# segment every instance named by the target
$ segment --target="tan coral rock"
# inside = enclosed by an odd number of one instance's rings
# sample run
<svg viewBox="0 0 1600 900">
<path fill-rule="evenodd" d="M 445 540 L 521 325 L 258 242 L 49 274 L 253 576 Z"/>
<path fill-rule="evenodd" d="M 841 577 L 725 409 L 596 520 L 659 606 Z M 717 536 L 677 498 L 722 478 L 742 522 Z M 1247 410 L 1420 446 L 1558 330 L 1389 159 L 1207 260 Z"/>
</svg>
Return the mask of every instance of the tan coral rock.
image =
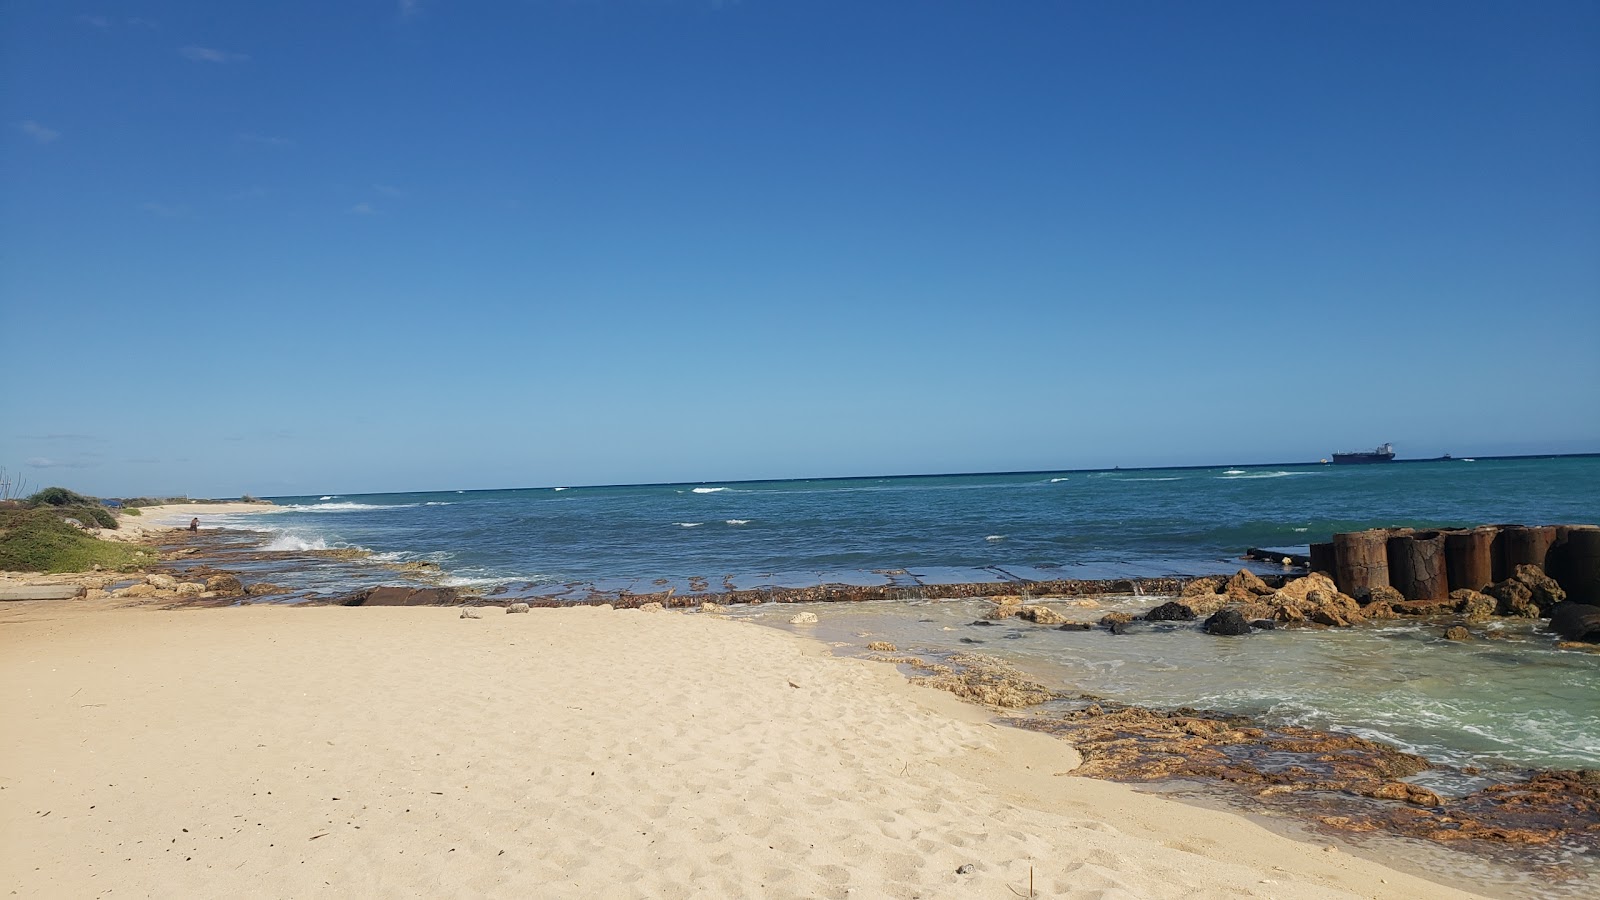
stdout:
<svg viewBox="0 0 1600 900">
<path fill-rule="evenodd" d="M 1002 605 L 991 606 L 990 610 L 985 614 L 984 619 L 993 621 L 1005 619 L 1018 615 L 1022 607 L 1019 605 Z"/>
<path fill-rule="evenodd" d="M 1180 591 L 1180 597 L 1186 598 L 1219 593 L 1227 582 L 1223 576 L 1206 576 L 1193 579 L 1187 582 Z"/>
<path fill-rule="evenodd" d="M 1019 595 L 994 595 L 989 598 L 994 604 L 1003 606 L 1016 605 L 1021 605 L 1024 599 Z"/>
<path fill-rule="evenodd" d="M 815 613 L 808 611 L 804 611 L 795 615 L 789 619 L 789 623 L 797 625 L 810 624 L 816 624 L 819 620 Z"/>
<path fill-rule="evenodd" d="M 198 596 L 205 593 L 206 589 L 204 584 L 197 582 L 181 582 L 176 585 L 177 595 L 181 597 L 191 597 Z"/>
<path fill-rule="evenodd" d="M 220 573 L 208 577 L 205 582 L 206 590 L 226 595 L 243 593 L 244 589 L 239 579 L 234 574 Z"/>
<path fill-rule="evenodd" d="M 1040 625 L 1060 625 L 1067 621 L 1066 617 L 1051 608 L 1040 605 L 1023 605 L 1017 613 L 1020 617 Z"/>
<path fill-rule="evenodd" d="M 642 604 L 637 608 L 641 611 L 652 612 L 665 610 L 663 604 L 660 602 L 651 601 Z"/>
<path fill-rule="evenodd" d="M 145 583 L 157 589 L 174 589 L 179 584 L 178 579 L 170 575 L 159 573 L 152 573 L 145 576 Z"/>
<path fill-rule="evenodd" d="M 897 647 L 893 643 L 884 641 L 872 641 L 867 646 L 867 650 L 878 652 L 897 652 Z"/>
</svg>

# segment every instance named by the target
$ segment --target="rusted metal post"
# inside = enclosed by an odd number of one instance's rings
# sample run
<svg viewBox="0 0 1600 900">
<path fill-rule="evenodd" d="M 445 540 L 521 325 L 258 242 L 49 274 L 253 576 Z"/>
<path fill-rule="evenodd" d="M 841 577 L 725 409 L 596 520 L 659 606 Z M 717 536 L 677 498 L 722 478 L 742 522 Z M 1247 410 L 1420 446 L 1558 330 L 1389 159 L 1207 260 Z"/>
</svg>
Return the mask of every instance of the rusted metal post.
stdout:
<svg viewBox="0 0 1600 900">
<path fill-rule="evenodd" d="M 1587 604 L 1600 604 L 1600 526 L 1590 525 L 1557 526 L 1555 541 L 1548 554 L 1548 573 L 1567 591 L 1568 599 Z"/>
<path fill-rule="evenodd" d="M 1333 541 L 1310 544 L 1309 553 L 1310 557 L 1309 572 L 1321 572 L 1330 576 L 1336 572 L 1335 553 L 1335 546 Z"/>
<path fill-rule="evenodd" d="M 1555 526 L 1509 526 L 1501 529 L 1501 541 L 1504 572 L 1504 577 L 1511 577 L 1519 565 L 1535 565 L 1542 569 L 1547 567 L 1549 550 L 1555 539 L 1556 531 Z"/>
<path fill-rule="evenodd" d="M 1335 583 L 1340 591 L 1359 600 L 1368 598 L 1374 589 L 1390 585 L 1386 546 L 1389 533 L 1382 530 L 1371 530 L 1361 532 L 1334 534 L 1335 560 Z"/>
<path fill-rule="evenodd" d="M 1499 528 L 1493 526 L 1486 526 L 1463 531 L 1445 533 L 1445 549 L 1447 578 L 1449 590 L 1466 589 L 1478 591 L 1494 581 L 1494 541 Z"/>
<path fill-rule="evenodd" d="M 1396 534 L 1386 540 L 1386 549 L 1390 582 L 1408 600 L 1432 600 L 1448 597 L 1448 589 L 1443 533 L 1435 531 Z"/>
</svg>

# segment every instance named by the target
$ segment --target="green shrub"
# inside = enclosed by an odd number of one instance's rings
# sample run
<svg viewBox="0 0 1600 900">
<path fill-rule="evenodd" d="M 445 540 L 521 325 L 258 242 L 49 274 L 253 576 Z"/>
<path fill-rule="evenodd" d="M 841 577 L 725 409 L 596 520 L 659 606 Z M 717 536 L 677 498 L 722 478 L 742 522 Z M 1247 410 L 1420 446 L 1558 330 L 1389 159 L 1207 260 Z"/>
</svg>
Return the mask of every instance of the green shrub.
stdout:
<svg viewBox="0 0 1600 900">
<path fill-rule="evenodd" d="M 160 498 L 142 497 L 123 500 L 124 508 L 137 507 L 144 507 L 179 504 L 185 504 L 191 501 L 186 497 L 179 497 Z"/>
<path fill-rule="evenodd" d="M 61 487 L 53 486 L 42 490 L 30 496 L 26 502 L 32 506 L 75 507 L 97 505 L 97 501 L 93 498 L 85 496 Z"/>
<path fill-rule="evenodd" d="M 117 525 L 115 517 L 108 509 L 98 505 L 77 507 L 61 507 L 55 509 L 56 513 L 61 516 L 74 518 L 86 525 L 97 527 L 115 529 Z"/>
<path fill-rule="evenodd" d="M 141 516 L 143 512 L 138 508 L 125 505 L 121 510 L 121 514 L 132 516 Z"/>
<path fill-rule="evenodd" d="M 87 571 L 97 564 L 115 570 L 138 568 L 156 562 L 159 557 L 152 548 L 97 539 L 65 522 L 54 509 L 0 509 L 0 570 L 19 571 L 63 572 Z"/>
</svg>

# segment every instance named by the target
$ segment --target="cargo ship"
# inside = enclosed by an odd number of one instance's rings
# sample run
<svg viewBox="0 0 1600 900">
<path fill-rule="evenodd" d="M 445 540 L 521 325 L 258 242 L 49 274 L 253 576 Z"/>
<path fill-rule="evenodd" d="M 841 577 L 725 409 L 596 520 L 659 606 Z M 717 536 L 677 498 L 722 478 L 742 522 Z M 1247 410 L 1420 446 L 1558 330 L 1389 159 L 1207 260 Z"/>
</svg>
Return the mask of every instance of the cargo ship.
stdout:
<svg viewBox="0 0 1600 900">
<path fill-rule="evenodd" d="M 1373 450 L 1361 451 L 1337 452 L 1333 454 L 1332 459 L 1333 464 L 1356 464 L 1393 462 L 1395 456 L 1395 452 L 1391 444 L 1386 443 Z"/>
</svg>

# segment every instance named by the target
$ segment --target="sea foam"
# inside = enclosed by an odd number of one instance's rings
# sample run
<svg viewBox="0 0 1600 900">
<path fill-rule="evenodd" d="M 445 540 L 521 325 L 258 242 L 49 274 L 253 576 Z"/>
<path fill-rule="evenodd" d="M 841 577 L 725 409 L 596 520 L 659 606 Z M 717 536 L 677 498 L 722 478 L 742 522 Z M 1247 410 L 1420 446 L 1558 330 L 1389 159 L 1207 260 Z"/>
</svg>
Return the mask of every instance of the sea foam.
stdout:
<svg viewBox="0 0 1600 900">
<path fill-rule="evenodd" d="M 699 494 L 707 494 L 720 492 L 728 490 L 726 487 L 697 487 L 692 489 L 692 493 Z"/>
</svg>

